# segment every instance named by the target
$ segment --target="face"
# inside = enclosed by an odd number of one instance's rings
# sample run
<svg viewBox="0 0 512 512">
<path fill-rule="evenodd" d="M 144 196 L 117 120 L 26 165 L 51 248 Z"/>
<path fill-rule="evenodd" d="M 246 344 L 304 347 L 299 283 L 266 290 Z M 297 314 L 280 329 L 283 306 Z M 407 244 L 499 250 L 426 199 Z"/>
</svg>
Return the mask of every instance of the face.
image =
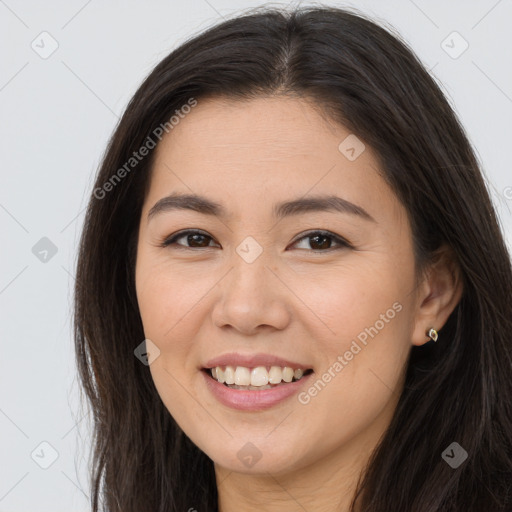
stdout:
<svg viewBox="0 0 512 512">
<path fill-rule="evenodd" d="M 404 208 L 379 174 L 377 157 L 344 127 L 328 121 L 307 100 L 276 96 L 243 102 L 215 99 L 203 100 L 173 128 L 158 146 L 148 195 L 141 214 L 136 267 L 136 289 L 145 335 L 160 351 L 148 367 L 165 407 L 192 441 L 220 467 L 236 472 L 277 474 L 298 470 L 334 453 L 356 453 L 381 434 L 391 419 L 400 393 L 415 322 L 415 269 L 410 225 Z M 179 203 L 178 195 L 197 195 L 214 205 L 189 199 Z"/>
</svg>

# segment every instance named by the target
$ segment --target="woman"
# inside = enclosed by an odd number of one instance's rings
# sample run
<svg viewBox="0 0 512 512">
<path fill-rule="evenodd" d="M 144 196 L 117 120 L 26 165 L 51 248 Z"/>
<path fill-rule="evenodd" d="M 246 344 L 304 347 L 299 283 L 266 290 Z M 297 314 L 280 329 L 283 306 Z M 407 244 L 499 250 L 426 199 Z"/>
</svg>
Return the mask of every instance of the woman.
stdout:
<svg viewBox="0 0 512 512">
<path fill-rule="evenodd" d="M 269 9 L 225 21 L 178 47 L 152 71 L 130 102 L 108 146 L 88 208 L 77 268 L 75 324 L 78 368 L 95 420 L 92 510 L 137 511 L 329 510 L 359 512 L 512 511 L 512 463 L 511 264 L 490 199 L 468 139 L 439 88 L 405 43 L 362 16 L 333 8 L 309 8 L 288 12 Z"/>
</svg>

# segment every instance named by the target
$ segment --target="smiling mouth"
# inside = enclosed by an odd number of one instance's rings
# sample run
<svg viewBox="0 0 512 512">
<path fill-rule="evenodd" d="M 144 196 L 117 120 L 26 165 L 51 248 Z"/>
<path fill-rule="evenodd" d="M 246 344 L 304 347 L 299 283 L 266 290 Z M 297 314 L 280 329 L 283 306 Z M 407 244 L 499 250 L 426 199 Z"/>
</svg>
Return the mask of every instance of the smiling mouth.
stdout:
<svg viewBox="0 0 512 512">
<path fill-rule="evenodd" d="M 268 367 L 260 366 L 252 368 L 239 366 L 231 366 L 219 366 L 211 368 L 204 368 L 203 371 L 212 379 L 232 389 L 245 390 L 263 390 L 270 389 L 298 381 L 309 374 L 313 373 L 313 369 L 308 369 L 274 366 Z"/>
</svg>

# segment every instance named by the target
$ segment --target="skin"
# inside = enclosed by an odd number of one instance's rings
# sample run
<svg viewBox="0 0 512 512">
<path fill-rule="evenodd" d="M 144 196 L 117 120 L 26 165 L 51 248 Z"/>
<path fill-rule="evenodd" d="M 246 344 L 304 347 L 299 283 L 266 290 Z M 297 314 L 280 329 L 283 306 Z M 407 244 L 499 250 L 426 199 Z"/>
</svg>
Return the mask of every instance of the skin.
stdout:
<svg viewBox="0 0 512 512">
<path fill-rule="evenodd" d="M 146 337 L 158 346 L 160 354 L 150 365 L 151 376 L 165 406 L 192 441 L 214 461 L 221 511 L 249 510 L 284 511 L 347 511 L 360 472 L 392 418 L 403 384 L 404 372 L 411 346 L 427 343 L 426 331 L 433 326 L 439 331 L 460 298 L 461 288 L 457 269 L 447 251 L 419 278 L 416 271 L 410 225 L 405 209 L 379 174 L 379 160 L 368 146 L 354 162 L 346 158 L 337 147 L 351 132 L 323 116 L 308 99 L 274 96 L 242 102 L 215 98 L 201 101 L 159 144 L 140 223 L 136 270 L 137 296 Z M 402 307 L 361 349 L 306 405 L 295 396 L 267 410 L 244 412 L 224 406 L 207 390 L 200 369 L 208 359 L 228 352 L 273 354 L 304 363 L 315 371 L 314 382 L 348 351 L 361 332 L 373 325 L 397 302 Z M 307 213 L 275 221 L 271 208 L 277 202 L 324 193 L 337 195 L 365 209 L 376 220 L 372 222 L 354 214 L 323 211 Z M 148 219 L 149 209 L 160 199 L 173 192 L 197 193 L 224 205 L 231 217 L 219 218 L 187 210 L 167 211 Z M 201 229 L 208 237 L 187 250 L 187 236 L 164 248 L 160 244 L 172 234 L 185 229 Z M 235 250 L 248 235 L 254 238 L 264 251 L 254 262 L 248 264 Z M 245 467 L 236 454 L 249 441 L 261 452 L 261 459 L 251 467 Z M 304 236 L 320 228 L 347 240 L 353 247 L 339 247 L 335 239 L 317 240 Z"/>
</svg>

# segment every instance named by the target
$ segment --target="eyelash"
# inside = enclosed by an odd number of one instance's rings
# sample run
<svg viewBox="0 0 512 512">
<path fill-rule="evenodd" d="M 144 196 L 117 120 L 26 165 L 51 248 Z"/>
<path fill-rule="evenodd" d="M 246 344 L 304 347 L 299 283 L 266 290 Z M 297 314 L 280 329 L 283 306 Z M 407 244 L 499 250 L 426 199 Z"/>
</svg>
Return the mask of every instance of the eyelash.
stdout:
<svg viewBox="0 0 512 512">
<path fill-rule="evenodd" d="M 333 247 L 322 250 L 314 249 L 308 250 L 309 252 L 320 253 L 330 252 L 336 250 L 351 248 L 354 247 L 344 239 L 328 231 L 322 230 L 318 230 L 314 231 L 311 231 L 304 234 L 292 244 L 295 244 L 306 238 L 311 238 L 315 235 L 319 235 L 333 239 L 340 247 Z M 168 247 L 174 244 L 176 248 L 196 251 L 202 249 L 210 249 L 211 246 L 195 248 L 184 246 L 180 244 L 176 244 L 176 241 L 191 234 L 196 234 L 203 235 L 213 240 L 211 236 L 204 232 L 199 230 L 183 230 L 165 239 L 160 245 L 162 247 Z"/>
</svg>

